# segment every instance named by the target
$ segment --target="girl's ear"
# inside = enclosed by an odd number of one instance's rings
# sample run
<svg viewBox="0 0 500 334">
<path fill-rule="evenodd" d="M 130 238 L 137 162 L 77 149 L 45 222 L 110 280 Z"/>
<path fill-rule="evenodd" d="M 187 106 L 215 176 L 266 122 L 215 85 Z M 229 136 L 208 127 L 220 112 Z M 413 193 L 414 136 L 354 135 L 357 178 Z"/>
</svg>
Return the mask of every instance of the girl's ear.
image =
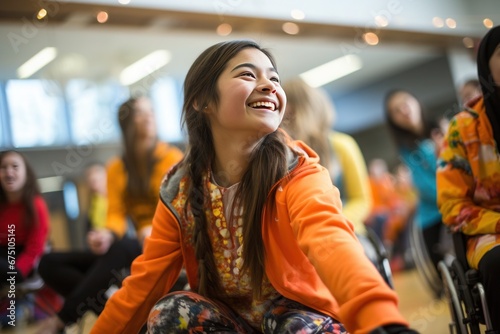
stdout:
<svg viewBox="0 0 500 334">
<path fill-rule="evenodd" d="M 197 102 L 199 101 L 195 101 L 194 103 L 193 101 L 193 107 L 196 111 L 201 112 L 207 113 L 208 111 L 208 106 L 207 104 L 201 105 Z"/>
<path fill-rule="evenodd" d="M 201 111 L 201 107 L 200 109 L 198 101 L 194 101 L 192 107 L 193 105 L 193 108 L 197 111 Z"/>
</svg>

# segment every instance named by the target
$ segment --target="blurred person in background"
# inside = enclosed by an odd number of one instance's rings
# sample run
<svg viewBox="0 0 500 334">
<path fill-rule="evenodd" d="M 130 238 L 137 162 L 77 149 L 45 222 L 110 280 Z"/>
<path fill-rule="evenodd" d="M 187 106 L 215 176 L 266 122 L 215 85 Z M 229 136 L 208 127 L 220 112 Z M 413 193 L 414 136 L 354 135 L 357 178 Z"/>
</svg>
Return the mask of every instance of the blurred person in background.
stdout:
<svg viewBox="0 0 500 334">
<path fill-rule="evenodd" d="M 152 220 L 159 198 L 159 191 L 162 179 L 171 167 L 181 160 L 183 156 L 182 151 L 176 147 L 158 140 L 157 127 L 151 102 L 146 96 L 130 99 L 121 105 L 118 112 L 118 118 L 122 135 L 124 151 L 122 156 L 114 158 L 107 165 L 107 187 L 108 203 L 105 227 L 97 227 L 89 231 L 87 237 L 88 251 L 81 251 L 47 254 L 42 258 L 39 271 L 46 283 L 65 298 L 63 306 L 56 316 L 44 320 L 40 327 L 39 333 L 49 334 L 56 333 L 67 325 L 74 324 L 89 310 L 99 314 L 102 310 L 107 299 L 106 292 L 110 285 L 117 282 L 120 278 L 118 273 L 123 269 L 128 269 L 135 258 L 142 253 L 143 241 L 150 234 Z M 185 283 L 181 282 L 179 286 L 183 287 Z"/>
<path fill-rule="evenodd" d="M 15 282 L 20 283 L 32 273 L 44 251 L 48 237 L 49 227 L 49 213 L 45 201 L 41 195 L 34 171 L 23 154 L 15 151 L 5 151 L 0 153 L 0 284 L 3 289 L 8 283 L 7 279 L 11 276 L 8 272 L 15 272 Z M 8 255 L 15 259 L 14 270 L 9 264 Z"/>
<path fill-rule="evenodd" d="M 365 223 L 372 228 L 382 241 L 389 254 L 391 269 L 395 272 L 407 268 L 407 261 L 404 256 L 407 246 L 405 239 L 408 224 L 413 214 L 415 202 L 409 199 L 410 193 L 413 189 L 410 176 L 404 175 L 394 175 L 390 172 L 386 161 L 380 158 L 376 158 L 371 160 L 368 167 L 370 184 L 373 203 L 372 210 Z M 407 169 L 400 165 L 396 170 Z"/>
<path fill-rule="evenodd" d="M 380 158 L 375 158 L 370 161 L 368 167 L 369 181 L 372 197 L 372 209 L 365 222 L 369 226 L 370 226 L 383 242 L 386 247 L 390 250 L 392 247 L 392 242 L 386 235 L 386 231 L 390 225 L 393 225 L 392 220 L 394 220 L 394 210 L 397 205 L 398 197 L 397 199 L 394 178 L 390 172 L 386 161 Z"/>
<path fill-rule="evenodd" d="M 469 79 L 463 83 L 459 89 L 458 95 L 460 100 L 461 106 L 466 106 L 468 102 L 482 95 L 481 86 L 479 80 L 475 79 Z"/>
<path fill-rule="evenodd" d="M 405 164 L 399 163 L 394 170 L 396 195 L 400 200 L 400 205 L 396 211 L 401 218 L 400 220 L 401 224 L 395 232 L 393 236 L 394 239 L 391 256 L 391 266 L 394 270 L 410 268 L 414 266 L 409 250 L 409 241 L 410 225 L 415 213 L 418 202 L 418 193 L 416 190 L 411 174 L 408 168 Z"/>
<path fill-rule="evenodd" d="M 347 134 L 332 130 L 335 118 L 335 111 L 333 103 L 324 91 L 310 86 L 298 77 L 283 83 L 283 87 L 287 96 L 287 109 L 281 127 L 293 138 L 302 141 L 308 145 L 319 155 L 321 164 L 329 170 L 334 185 L 339 189 L 343 205 L 342 213 L 354 224 L 357 234 L 366 235 L 364 222 L 370 212 L 372 203 L 367 169 L 365 161 L 360 149 L 354 138 Z"/>
<path fill-rule="evenodd" d="M 500 134 L 500 26 L 496 26 L 489 31 L 481 41 L 477 56 L 477 68 L 483 94 L 475 99 L 470 100 L 463 111 L 456 115 L 451 121 L 440 157 L 437 174 L 438 203 L 444 222 L 452 231 L 465 234 L 467 239 L 466 252 L 467 260 L 471 268 L 479 270 L 485 290 L 489 310 L 494 330 L 500 330 L 500 248 L 500 168 L 500 156 L 499 152 Z"/>
<path fill-rule="evenodd" d="M 439 276 L 437 268 L 438 262 L 445 256 L 439 242 L 444 228 L 441 215 L 437 207 L 436 177 L 437 159 L 436 154 L 438 150 L 436 141 L 432 139 L 440 129 L 438 125 L 425 119 L 423 106 L 417 98 L 408 91 L 398 89 L 386 93 L 384 104 L 386 119 L 398 150 L 400 159 L 408 167 L 418 193 L 418 203 L 414 218 L 414 223 L 418 227 L 417 231 L 421 231 L 426 254 L 432 263 L 434 281 L 430 282 L 436 296 L 440 296 L 442 292 L 442 285 L 439 281 Z"/>
<path fill-rule="evenodd" d="M 86 224 L 87 232 L 91 230 L 96 230 L 104 228 L 106 223 L 108 203 L 107 194 L 107 173 L 106 166 L 100 162 L 93 162 L 86 167 L 84 172 L 85 182 L 89 192 L 89 199 L 88 208 L 86 216 Z"/>
<path fill-rule="evenodd" d="M 394 241 L 394 230 L 401 224 L 398 212 L 401 202 L 399 197 L 396 191 L 395 178 L 390 172 L 386 161 L 380 158 L 376 158 L 371 160 L 368 166 L 369 181 L 372 197 L 372 209 L 365 222 L 369 226 L 370 226 L 383 242 L 387 249 L 391 252 Z"/>
<path fill-rule="evenodd" d="M 49 212 L 45 201 L 41 196 L 35 173 L 25 156 L 17 151 L 9 150 L 0 153 L 0 323 L 5 323 L 14 319 L 8 317 L 9 312 L 7 308 L 11 306 L 12 293 L 15 297 L 15 290 L 11 287 L 24 281 L 35 271 L 39 260 L 47 246 L 49 230 Z M 26 300 L 16 300 L 15 311 L 18 317 L 21 310 L 21 305 L 29 306 L 25 303 L 33 303 Z"/>
</svg>

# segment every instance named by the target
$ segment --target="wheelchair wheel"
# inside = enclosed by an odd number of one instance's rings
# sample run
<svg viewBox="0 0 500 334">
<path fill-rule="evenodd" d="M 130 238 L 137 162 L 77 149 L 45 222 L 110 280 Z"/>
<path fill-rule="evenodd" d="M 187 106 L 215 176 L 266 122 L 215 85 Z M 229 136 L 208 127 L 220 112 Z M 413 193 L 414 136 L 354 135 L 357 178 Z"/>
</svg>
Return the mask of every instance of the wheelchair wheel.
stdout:
<svg viewBox="0 0 500 334">
<path fill-rule="evenodd" d="M 449 324 L 450 334 L 469 334 L 464 323 L 463 310 L 461 304 L 454 281 L 449 270 L 447 265 L 442 260 L 438 265 L 442 279 L 444 288 L 445 295 L 446 295 L 450 311 L 452 322 Z"/>
<path fill-rule="evenodd" d="M 358 238 L 364 249 L 365 253 L 370 260 L 376 267 L 383 279 L 388 284 L 391 289 L 394 289 L 392 274 L 389 261 L 387 256 L 387 252 L 382 242 L 371 228 L 367 227 L 366 230 L 366 235 L 357 234 Z"/>
<path fill-rule="evenodd" d="M 480 312 L 475 305 L 469 286 L 467 285 L 464 272 L 459 262 L 453 258 L 448 266 L 443 260 L 438 265 L 450 311 L 452 321 L 449 325 L 451 334 L 480 334 L 479 317 Z"/>
<path fill-rule="evenodd" d="M 479 325 L 481 317 L 481 310 L 478 308 L 471 291 L 472 286 L 468 285 L 463 267 L 459 261 L 455 259 L 451 264 L 451 270 L 454 275 L 455 285 L 458 294 L 465 319 L 463 321 L 466 326 L 471 334 L 480 334 L 480 330 Z"/>
<path fill-rule="evenodd" d="M 421 228 L 413 221 L 411 223 L 410 236 L 409 240 L 410 244 L 411 253 L 418 272 L 419 276 L 424 283 L 431 291 L 434 297 L 440 297 L 443 291 L 442 281 L 427 252 Z"/>
</svg>

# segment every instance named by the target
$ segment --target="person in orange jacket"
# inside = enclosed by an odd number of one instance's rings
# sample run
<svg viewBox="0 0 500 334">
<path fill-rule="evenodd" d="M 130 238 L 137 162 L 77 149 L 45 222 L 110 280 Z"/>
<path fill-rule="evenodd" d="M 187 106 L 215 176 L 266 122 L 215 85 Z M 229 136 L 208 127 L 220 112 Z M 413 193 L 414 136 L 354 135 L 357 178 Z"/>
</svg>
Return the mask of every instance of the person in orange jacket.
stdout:
<svg viewBox="0 0 500 334">
<path fill-rule="evenodd" d="M 109 287 L 120 282 L 122 277 L 121 270 L 129 268 L 132 262 L 143 250 L 143 240 L 151 232 L 151 222 L 155 212 L 161 183 L 168 170 L 182 159 L 183 153 L 179 148 L 158 140 L 155 119 L 151 102 L 147 97 L 130 98 L 119 107 L 118 118 L 122 134 L 124 150 L 123 156 L 112 158 L 107 165 L 107 190 L 108 200 L 105 227 L 96 226 L 87 233 L 88 250 L 75 250 L 67 252 L 52 252 L 43 256 L 39 265 L 39 272 L 45 282 L 65 299 L 62 307 L 57 314 L 43 320 L 39 327 L 38 334 L 53 334 L 67 326 L 74 324 L 89 310 L 99 314 L 107 300 Z"/>
<path fill-rule="evenodd" d="M 321 166 L 317 154 L 300 142 L 293 142 L 283 130 L 278 129 L 286 108 L 286 100 L 272 56 L 253 41 L 238 40 L 218 43 L 205 50 L 195 61 L 188 72 L 184 85 L 183 121 L 190 139 L 185 159 L 170 172 L 162 186 L 151 235 L 146 238 L 144 252 L 133 262 L 131 275 L 124 280 L 122 288 L 113 295 L 91 330 L 92 334 L 137 333 L 146 322 L 150 333 L 230 332 L 235 333 L 281 333 L 302 331 L 328 333 L 412 333 L 398 309 L 396 293 L 386 284 L 366 256 L 354 233 L 353 225 L 342 215 L 339 192 L 332 184 L 328 170 Z M 184 264 L 191 290 L 168 293 Z"/>
</svg>

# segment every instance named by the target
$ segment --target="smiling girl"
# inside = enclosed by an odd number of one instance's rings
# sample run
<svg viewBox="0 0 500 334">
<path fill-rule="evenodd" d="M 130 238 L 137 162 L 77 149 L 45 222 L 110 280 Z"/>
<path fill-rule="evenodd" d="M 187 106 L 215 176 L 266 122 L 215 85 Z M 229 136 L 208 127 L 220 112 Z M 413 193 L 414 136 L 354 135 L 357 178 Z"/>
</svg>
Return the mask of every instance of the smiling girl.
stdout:
<svg viewBox="0 0 500 334">
<path fill-rule="evenodd" d="M 352 225 L 341 213 L 341 204 L 338 190 L 332 184 L 328 171 L 319 165 L 317 156 L 311 149 L 299 142 L 294 142 L 278 127 L 283 118 L 287 101 L 271 54 L 252 41 L 230 41 L 217 44 L 204 51 L 196 60 L 188 72 L 184 86 L 183 120 L 189 136 L 189 145 L 186 157 L 169 174 L 162 186 L 161 197 L 153 222 L 152 235 L 146 239 L 144 253 L 132 264 L 132 275 L 124 281 L 123 287 L 111 298 L 90 333 L 137 333 L 146 321 L 149 333 L 346 333 L 414 333 L 406 328 L 406 322 L 397 310 L 397 296 L 386 284 L 366 257 L 355 236 Z M 167 293 L 184 263 L 192 291 Z"/>
</svg>

